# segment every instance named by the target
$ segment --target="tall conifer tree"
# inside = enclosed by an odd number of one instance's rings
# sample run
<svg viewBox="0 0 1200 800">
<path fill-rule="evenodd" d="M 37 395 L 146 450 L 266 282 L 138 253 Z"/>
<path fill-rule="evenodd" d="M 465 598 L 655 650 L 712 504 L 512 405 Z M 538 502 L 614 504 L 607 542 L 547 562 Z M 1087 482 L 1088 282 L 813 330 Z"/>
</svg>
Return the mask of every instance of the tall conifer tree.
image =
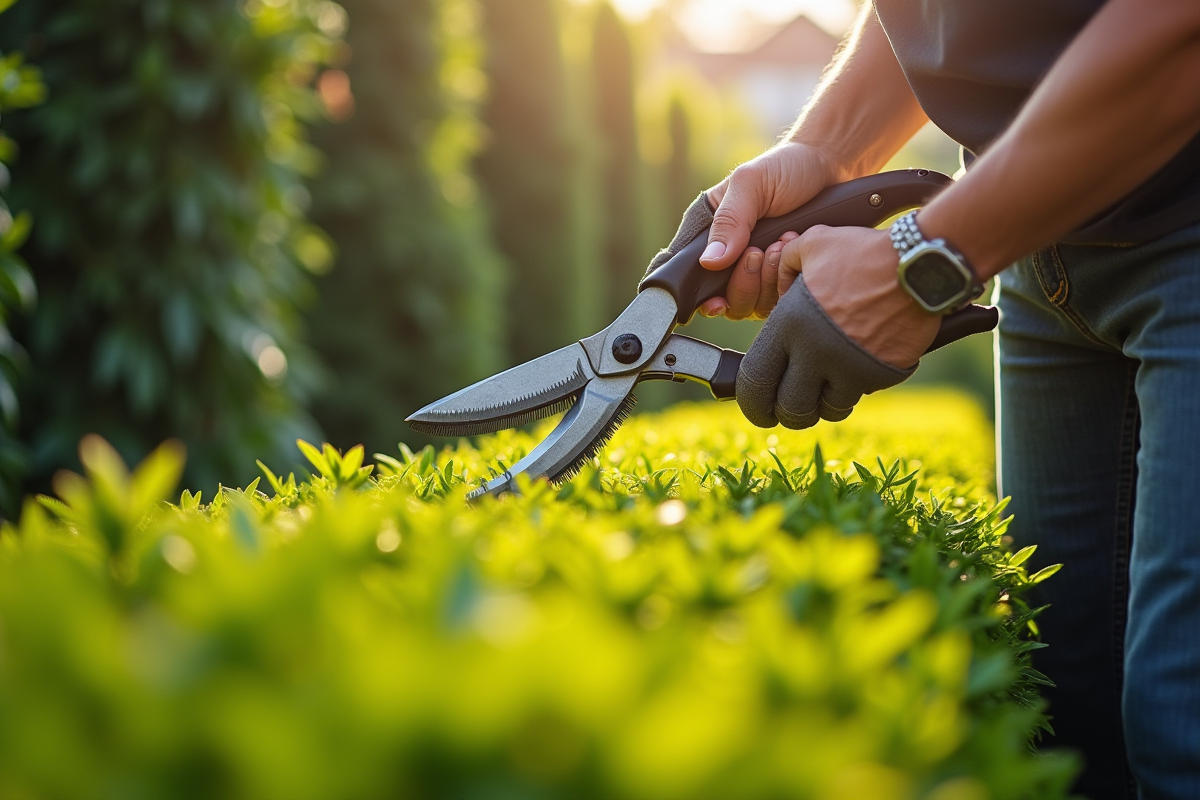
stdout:
<svg viewBox="0 0 1200 800">
<path fill-rule="evenodd" d="M 488 205 L 493 238 L 510 263 L 511 281 L 504 300 L 509 315 L 508 342 L 513 361 L 524 361 L 587 333 L 576 318 L 579 266 L 576 262 L 577 228 L 574 185 L 580 171 L 581 149 L 572 138 L 568 117 L 567 86 L 560 41 L 559 23 L 552 0 L 482 0 L 488 95 L 480 117 L 487 129 L 486 144 L 477 161 L 477 174 Z"/>
<path fill-rule="evenodd" d="M 608 309 L 611 314 L 619 313 L 632 298 L 648 257 L 643 248 L 639 192 L 640 165 L 637 144 L 634 101 L 633 54 L 627 30 L 608 1 L 598 6 L 594 22 L 592 60 L 595 107 L 594 122 L 601 144 L 600 184 L 603 200 L 603 219 L 602 250 Z"/>
<path fill-rule="evenodd" d="M 327 164 L 312 188 L 314 217 L 333 238 L 339 252 L 338 264 L 318 285 L 320 300 L 310 317 L 311 337 L 333 379 L 316 401 L 315 412 L 329 439 L 343 447 L 365 442 L 369 451 L 393 452 L 398 441 L 416 438 L 401 420 L 409 412 L 502 366 L 500 285 L 504 266 L 488 243 L 485 227 L 471 208 L 470 181 L 463 171 L 469 159 L 469 123 L 452 117 L 446 84 L 471 83 L 471 64 L 457 64 L 461 72 L 446 79 L 448 51 L 469 35 L 470 8 L 449 8 L 457 0 L 343 0 L 350 22 L 346 40 L 351 54 L 344 72 L 327 72 L 319 84 L 331 116 L 345 118 L 320 130 L 315 141 L 325 151 Z M 455 35 L 449 37 L 441 23 L 447 8 L 456 15 Z"/>
<path fill-rule="evenodd" d="M 671 144 L 671 154 L 667 164 L 665 177 L 666 189 L 665 193 L 669 214 L 681 215 L 701 189 L 691 162 L 692 154 L 692 143 L 690 122 L 681 98 L 677 94 L 672 96 L 668 110 L 668 131 Z"/>
</svg>

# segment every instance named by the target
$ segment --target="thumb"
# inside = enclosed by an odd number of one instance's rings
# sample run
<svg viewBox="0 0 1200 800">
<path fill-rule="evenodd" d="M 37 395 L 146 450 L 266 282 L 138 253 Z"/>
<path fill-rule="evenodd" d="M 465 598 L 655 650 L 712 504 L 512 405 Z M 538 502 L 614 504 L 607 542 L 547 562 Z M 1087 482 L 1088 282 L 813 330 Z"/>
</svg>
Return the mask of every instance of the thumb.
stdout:
<svg viewBox="0 0 1200 800">
<path fill-rule="evenodd" d="M 715 212 L 709 235 L 709 242 L 700 259 L 701 265 L 707 269 L 716 270 L 727 268 L 735 263 L 749 242 L 751 231 L 760 216 L 762 188 L 756 175 L 751 175 L 739 167 L 728 179 L 726 189 Z"/>
</svg>

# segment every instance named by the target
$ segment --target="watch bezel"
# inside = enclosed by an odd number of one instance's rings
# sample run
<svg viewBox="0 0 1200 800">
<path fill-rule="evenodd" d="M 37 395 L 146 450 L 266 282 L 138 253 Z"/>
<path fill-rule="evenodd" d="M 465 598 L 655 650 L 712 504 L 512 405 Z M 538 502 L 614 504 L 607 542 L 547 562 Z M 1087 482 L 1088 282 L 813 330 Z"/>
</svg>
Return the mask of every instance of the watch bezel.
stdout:
<svg viewBox="0 0 1200 800">
<path fill-rule="evenodd" d="M 906 251 L 900 258 L 898 270 L 898 277 L 901 287 L 926 311 L 932 314 L 943 314 L 953 311 L 976 296 L 975 289 L 978 282 L 973 272 L 960 256 L 941 239 L 922 241 Z M 908 283 L 907 272 L 910 266 L 920 258 L 931 253 L 942 255 L 963 279 L 963 288 L 953 296 L 942 303 L 932 306 Z"/>
</svg>

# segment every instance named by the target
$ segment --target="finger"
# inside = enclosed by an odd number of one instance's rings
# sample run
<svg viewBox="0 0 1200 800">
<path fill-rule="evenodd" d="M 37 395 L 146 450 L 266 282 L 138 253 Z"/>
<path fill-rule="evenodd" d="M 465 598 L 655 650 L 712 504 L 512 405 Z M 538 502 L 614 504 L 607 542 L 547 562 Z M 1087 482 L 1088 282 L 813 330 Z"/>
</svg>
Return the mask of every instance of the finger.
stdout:
<svg viewBox="0 0 1200 800">
<path fill-rule="evenodd" d="M 699 260 L 705 268 L 715 270 L 727 268 L 735 262 L 749 242 L 751 230 L 760 217 L 763 201 L 763 177 L 760 170 L 744 165 L 734 170 L 726 182 L 728 187 L 716 210 L 709 236 L 709 243 Z"/>
<path fill-rule="evenodd" d="M 791 361 L 781 377 L 777 391 L 774 414 L 780 423 L 791 429 L 803 429 L 813 426 L 821 417 L 821 390 L 824 383 L 824 376 L 814 371 L 813 365 Z"/>
<path fill-rule="evenodd" d="M 819 414 L 821 418 L 834 422 L 843 420 L 848 417 L 857 403 L 862 398 L 862 393 L 848 382 L 835 381 L 825 385 L 820 400 Z"/>
<path fill-rule="evenodd" d="M 754 247 L 747 247 L 731 274 L 725 294 L 728 305 L 725 316 L 732 320 L 744 319 L 754 312 L 760 293 L 760 282 L 763 259 L 763 251 Z"/>
<path fill-rule="evenodd" d="M 782 295 L 786 290 L 786 287 L 780 283 L 781 276 L 780 271 L 781 255 L 786 246 L 784 242 L 781 240 L 773 243 L 765 250 L 764 270 L 770 271 L 774 273 L 776 277 L 777 297 Z"/>
<path fill-rule="evenodd" d="M 773 264 L 768 263 L 764 253 L 758 297 L 755 307 L 753 316 L 760 319 L 765 319 L 778 302 L 778 260 Z"/>
<path fill-rule="evenodd" d="M 828 226 L 813 226 L 802 234 L 786 233 L 780 240 L 782 246 L 778 261 L 777 289 L 779 296 L 784 295 L 793 285 L 798 275 L 802 272 L 803 260 L 809 250 L 824 234 L 828 230 Z"/>
<path fill-rule="evenodd" d="M 775 415 L 777 391 L 780 379 L 788 365 L 788 354 L 769 334 L 765 337 L 761 331 L 742 360 L 736 380 L 736 398 L 740 409 L 750 422 L 759 427 L 770 428 L 779 423 Z"/>
<path fill-rule="evenodd" d="M 723 315 L 728 305 L 725 299 L 720 297 L 714 297 L 704 302 L 697 310 L 702 316 L 709 317 L 718 317 Z"/>
</svg>

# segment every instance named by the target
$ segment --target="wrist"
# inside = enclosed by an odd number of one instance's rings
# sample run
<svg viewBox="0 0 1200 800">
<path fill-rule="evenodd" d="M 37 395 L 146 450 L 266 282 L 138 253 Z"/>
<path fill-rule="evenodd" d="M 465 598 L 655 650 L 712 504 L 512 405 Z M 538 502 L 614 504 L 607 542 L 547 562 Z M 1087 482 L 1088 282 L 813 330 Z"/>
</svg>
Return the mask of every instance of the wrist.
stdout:
<svg viewBox="0 0 1200 800">
<path fill-rule="evenodd" d="M 929 238 L 917 220 L 918 213 L 914 211 L 903 215 L 894 222 L 889 231 L 891 244 L 898 255 L 897 282 L 900 288 L 922 309 L 932 315 L 947 315 L 963 308 L 982 294 L 983 286 L 969 261 L 953 245 L 941 238 Z"/>
<path fill-rule="evenodd" d="M 801 131 L 794 134 L 779 144 L 778 148 L 800 148 L 811 154 L 813 161 L 819 166 L 823 185 L 828 186 L 848 181 L 866 174 L 854 160 L 847 157 L 836 144 L 816 137 Z"/>
<path fill-rule="evenodd" d="M 920 228 L 927 239 L 940 239 L 952 243 L 955 248 L 969 263 L 977 278 L 982 282 L 990 280 L 1007 266 L 1013 259 L 997 249 L 988 246 L 983 237 L 977 234 L 968 220 L 955 211 L 953 198 L 948 202 L 941 199 L 956 189 L 957 185 L 952 187 L 920 211 Z"/>
</svg>

